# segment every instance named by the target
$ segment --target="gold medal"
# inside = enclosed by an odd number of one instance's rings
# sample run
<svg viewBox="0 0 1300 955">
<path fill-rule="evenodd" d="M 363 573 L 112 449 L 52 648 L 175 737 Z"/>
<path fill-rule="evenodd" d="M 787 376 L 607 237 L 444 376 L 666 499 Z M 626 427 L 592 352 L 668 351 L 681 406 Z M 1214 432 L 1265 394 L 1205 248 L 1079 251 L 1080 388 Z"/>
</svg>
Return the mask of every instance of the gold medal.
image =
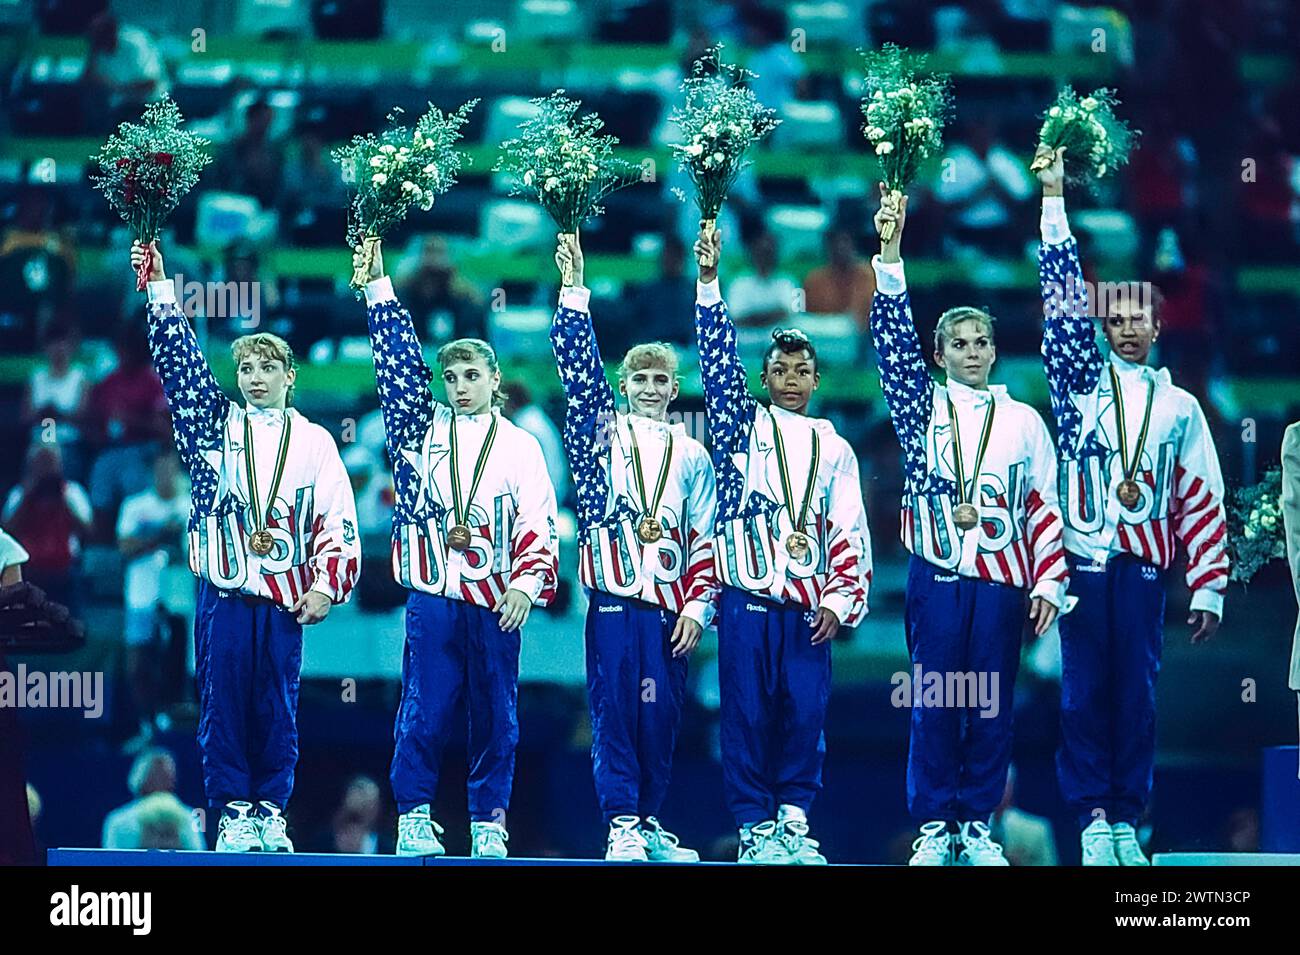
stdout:
<svg viewBox="0 0 1300 955">
<path fill-rule="evenodd" d="M 1130 458 L 1122 389 L 1113 363 L 1110 370 L 1114 401 L 1117 434 L 1123 478 L 1116 487 L 1116 494 L 1121 504 L 1128 509 L 1134 509 L 1141 497 L 1141 489 L 1136 477 L 1149 430 L 1154 392 L 1154 381 L 1149 381 L 1144 415 L 1137 441 Z"/>
<path fill-rule="evenodd" d="M 801 532 L 796 531 L 787 536 L 785 540 L 785 547 L 789 555 L 793 558 L 797 560 L 804 558 L 809 553 L 810 545 L 810 541 L 807 535 Z"/>
<path fill-rule="evenodd" d="M 270 511 L 274 505 L 286 464 L 291 434 L 292 418 L 286 410 L 284 414 L 282 435 L 273 474 L 269 497 L 263 509 L 257 483 L 252 430 L 250 416 L 245 412 L 244 431 L 244 444 L 246 479 L 254 529 L 248 539 L 249 550 L 256 556 L 263 557 L 270 553 L 274 545 L 274 538 L 266 528 Z"/>
<path fill-rule="evenodd" d="M 815 428 L 811 429 L 811 446 L 810 463 L 805 490 L 798 514 L 794 511 L 793 494 L 783 436 L 775 415 L 772 415 L 773 441 L 783 493 L 785 498 L 785 509 L 794 529 L 784 540 L 786 552 L 795 560 L 801 560 L 809 554 L 811 540 L 802 530 L 806 526 L 820 460 L 820 445 L 819 434 Z"/>
<path fill-rule="evenodd" d="M 953 438 L 954 469 L 957 491 L 957 503 L 953 510 L 953 521 L 960 530 L 968 531 L 976 527 L 980 522 L 978 506 L 970 502 L 968 498 L 977 495 L 978 481 L 989 442 L 996 410 L 996 400 L 990 393 L 989 408 L 986 414 L 974 466 L 971 484 L 971 494 L 968 495 L 959 425 L 955 408 L 950 397 L 947 402 Z"/>
<path fill-rule="evenodd" d="M 446 538 L 448 547 L 456 551 L 463 551 L 468 547 L 471 542 L 472 535 L 469 527 L 462 524 L 456 524 L 449 531 Z"/>
<path fill-rule="evenodd" d="M 1120 482 L 1117 487 L 1117 496 L 1120 502 L 1126 507 L 1131 509 L 1135 507 L 1139 501 L 1141 496 L 1140 486 L 1136 480 L 1126 479 Z"/>
<path fill-rule="evenodd" d="M 979 509 L 974 505 L 963 502 L 955 506 L 953 513 L 954 523 L 962 530 L 970 530 L 979 524 Z"/>
<path fill-rule="evenodd" d="M 496 435 L 499 419 L 495 414 L 491 415 L 491 422 L 476 462 L 468 496 L 462 499 L 460 481 L 458 443 L 456 418 L 454 412 L 449 427 L 450 462 L 454 524 L 446 534 L 445 540 L 448 548 L 461 553 L 469 547 L 472 537 L 468 524 L 472 503 L 484 472 L 486 463 Z"/>
<path fill-rule="evenodd" d="M 266 556 L 272 550 L 274 543 L 274 539 L 269 530 L 263 529 L 259 529 L 252 534 L 249 539 L 249 546 L 251 551 L 258 556 Z"/>
<path fill-rule="evenodd" d="M 647 544 L 659 541 L 663 536 L 663 531 L 662 526 L 658 520 L 651 516 L 646 515 L 639 523 L 637 527 L 637 535 L 642 542 Z"/>
</svg>

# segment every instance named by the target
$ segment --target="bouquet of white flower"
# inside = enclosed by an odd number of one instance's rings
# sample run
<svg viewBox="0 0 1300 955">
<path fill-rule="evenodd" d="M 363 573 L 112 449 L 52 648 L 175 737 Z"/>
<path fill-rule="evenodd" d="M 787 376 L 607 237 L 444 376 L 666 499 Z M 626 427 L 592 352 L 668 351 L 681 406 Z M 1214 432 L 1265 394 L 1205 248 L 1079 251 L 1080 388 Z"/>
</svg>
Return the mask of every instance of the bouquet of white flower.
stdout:
<svg viewBox="0 0 1300 955">
<path fill-rule="evenodd" d="M 1095 188 L 1100 179 L 1128 161 L 1137 133 L 1115 116 L 1114 108 L 1119 103 L 1110 89 L 1099 89 L 1082 99 L 1071 87 L 1067 86 L 1059 92 L 1055 101 L 1046 111 L 1039 135 L 1039 148 L 1030 170 L 1036 172 L 1051 164 L 1055 151 L 1064 146 L 1065 182 Z"/>
<path fill-rule="evenodd" d="M 923 56 L 910 60 L 895 44 L 886 44 L 879 52 L 866 55 L 866 94 L 860 106 L 865 119 L 863 131 L 879 162 L 882 180 L 889 191 L 889 201 L 897 203 L 923 163 L 942 149 L 944 127 L 952 108 L 951 84 L 948 75 L 917 76 L 916 72 L 924 62 Z M 881 237 L 886 243 L 893 237 L 893 221 L 885 223 Z"/>
<path fill-rule="evenodd" d="M 780 123 L 772 109 L 763 107 L 746 83 L 757 75 L 720 59 L 722 45 L 718 44 L 694 62 L 691 76 L 684 80 L 680 88 L 685 95 L 684 103 L 673 111 L 669 120 L 683 132 L 683 140 L 670 146 L 680 168 L 687 173 L 695 187 L 695 200 L 706 231 L 712 229 L 728 192 L 742 171 L 753 163 L 746 155 L 751 146 L 768 135 Z M 674 189 L 675 195 L 684 202 L 686 197 L 681 189 Z"/>
<path fill-rule="evenodd" d="M 364 288 L 377 241 L 394 224 L 404 219 L 413 206 L 428 212 L 437 196 L 452 188 L 465 157 L 455 146 L 462 134 L 460 130 L 479 101 L 475 98 L 446 116 L 434 105 L 418 120 L 413 131 L 396 124 L 379 134 L 356 135 L 348 145 L 334 149 L 331 156 L 341 165 L 344 180 L 355 185 L 357 191 L 349 210 L 348 244 L 362 247 L 363 263 L 353 273 L 351 286 L 359 290 Z M 396 107 L 387 118 L 392 124 L 403 111 Z"/>
<path fill-rule="evenodd" d="M 144 291 L 152 265 L 151 242 L 157 239 L 163 222 L 190 190 L 198 183 L 200 172 L 212 159 L 204 150 L 209 141 L 180 128 L 183 119 L 176 103 L 167 99 L 150 104 L 145 110 L 140 124 L 122 123 L 94 158 L 99 170 L 89 178 L 103 192 L 110 205 L 131 227 L 137 240 L 145 247 L 145 257 L 137 275 L 137 290 Z"/>
<path fill-rule="evenodd" d="M 510 181 L 510 194 L 533 197 L 553 219 L 561 235 L 573 235 L 586 218 L 604 213 L 600 201 L 606 196 L 639 180 L 641 176 L 641 167 L 613 155 L 618 138 L 600 132 L 605 124 L 596 114 L 576 115 L 581 104 L 564 96 L 564 89 L 559 89 L 549 95 L 531 101 L 538 109 L 538 114 L 519 125 L 520 135 L 503 143 L 494 171 L 504 172 Z"/>
<path fill-rule="evenodd" d="M 1232 560 L 1231 579 L 1247 582 L 1266 564 L 1275 559 L 1286 558 L 1283 518 L 1281 508 L 1281 486 L 1282 474 L 1279 466 L 1269 470 L 1258 484 L 1233 490 L 1229 513 L 1229 548 Z"/>
</svg>

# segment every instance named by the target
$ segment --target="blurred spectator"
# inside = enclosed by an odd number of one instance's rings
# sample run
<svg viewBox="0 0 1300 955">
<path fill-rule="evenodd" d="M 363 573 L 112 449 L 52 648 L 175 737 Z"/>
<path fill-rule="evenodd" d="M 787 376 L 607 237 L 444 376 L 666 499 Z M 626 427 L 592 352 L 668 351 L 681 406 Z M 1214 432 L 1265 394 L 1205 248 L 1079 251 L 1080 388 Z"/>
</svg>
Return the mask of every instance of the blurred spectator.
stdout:
<svg viewBox="0 0 1300 955">
<path fill-rule="evenodd" d="M 858 257 L 854 244 L 852 232 L 841 224 L 828 229 L 823 239 L 827 264 L 811 271 L 804 280 L 805 302 L 806 311 L 816 314 L 848 314 L 853 316 L 859 328 L 864 331 L 868 328 L 871 302 L 875 291 L 875 274 L 870 265 Z"/>
<path fill-rule="evenodd" d="M 75 614 L 79 602 L 76 580 L 83 540 L 90 530 L 92 515 L 90 501 L 81 485 L 66 479 L 63 473 L 61 452 L 56 444 L 35 444 L 28 451 L 22 481 L 9 492 L 0 519 L 30 555 L 25 572 L 26 579 L 46 592 L 50 599 L 69 608 Z"/>
<path fill-rule="evenodd" d="M 134 26 L 120 24 L 112 13 L 106 12 L 95 18 L 89 26 L 89 51 L 83 80 L 92 92 L 92 102 L 103 104 L 101 97 L 107 100 L 107 110 L 91 110 L 91 115 L 100 115 L 101 128 L 110 128 L 125 119 L 136 119 L 145 105 L 166 95 L 168 89 L 164 63 L 158 47 L 148 33 Z"/>
<path fill-rule="evenodd" d="M 161 382 L 151 365 L 147 342 L 141 328 L 123 324 L 113 342 L 119 366 L 92 389 L 87 406 L 86 422 L 90 440 L 100 448 L 90 476 L 97 537 L 101 540 L 111 540 L 113 524 L 121 502 L 126 496 L 145 490 L 151 483 L 151 465 L 158 439 L 170 433 L 167 421 L 167 405 Z"/>
<path fill-rule="evenodd" d="M 1132 184 L 1133 212 L 1143 230 L 1144 245 L 1143 252 L 1148 255 L 1157 230 L 1166 226 L 1179 224 L 1185 214 L 1195 203 L 1195 175 L 1197 155 L 1191 139 L 1174 128 L 1168 104 L 1159 99 L 1149 103 L 1148 119 L 1143 127 L 1139 148 L 1133 150 L 1130 162 L 1129 179 Z"/>
<path fill-rule="evenodd" d="M 510 421 L 535 437 L 540 445 L 548 473 L 553 485 L 560 506 L 565 506 L 570 494 L 570 477 L 569 466 L 564 451 L 560 432 L 550 417 L 535 401 L 531 391 L 523 381 L 517 380 L 502 385 L 506 400 L 503 412 Z"/>
<path fill-rule="evenodd" d="M 191 498 L 180 476 L 179 460 L 174 450 L 164 446 L 153 460 L 153 487 L 125 498 L 117 524 L 117 540 L 124 563 L 124 632 L 128 681 L 141 732 L 128 746 L 142 745 L 152 738 L 155 728 L 164 729 L 166 725 L 159 725 L 160 681 L 165 669 L 165 649 L 174 633 L 187 634 L 184 612 L 192 607 L 194 586 L 187 562 L 186 530 Z"/>
<path fill-rule="evenodd" d="M 377 555 L 386 555 L 392 527 L 391 523 L 395 501 L 390 471 L 384 463 L 382 458 L 366 447 L 354 443 L 343 452 L 342 457 L 354 494 L 360 531 L 366 557 L 372 552 L 367 539 L 382 540 L 382 546 L 373 549 Z"/>
<path fill-rule="evenodd" d="M 34 367 L 29 377 L 23 401 L 22 418 L 24 426 L 31 429 L 31 442 L 53 442 L 58 444 L 63 452 L 65 473 L 76 481 L 83 477 L 80 442 L 81 436 L 79 424 L 89 384 L 85 368 L 73 361 L 78 345 L 78 336 L 70 326 L 56 326 L 47 331 L 44 347 L 45 360 Z"/>
<path fill-rule="evenodd" d="M 151 747 L 135 758 L 128 775 L 128 788 L 133 797 L 131 801 L 109 813 L 104 822 L 101 844 L 104 849 L 132 849 L 161 848 L 199 850 L 204 848 L 202 839 L 194 824 L 193 809 L 183 804 L 175 795 L 177 771 L 173 756 L 165 749 Z"/>
<path fill-rule="evenodd" d="M 258 98 L 249 104 L 245 111 L 242 131 L 227 147 L 214 164 L 213 179 L 218 188 L 256 197 L 265 209 L 276 208 L 284 178 L 284 147 L 280 142 L 272 140 L 270 133 L 273 117 L 272 108 L 265 99 Z"/>
<path fill-rule="evenodd" d="M 371 855 L 392 850 L 387 844 L 381 845 L 381 830 L 380 823 L 383 807 L 380 788 L 376 782 L 367 776 L 359 775 L 349 781 L 340 804 L 332 816 L 328 832 L 316 840 L 319 850 L 324 852 Z"/>
<path fill-rule="evenodd" d="M 1293 261 L 1297 251 L 1297 221 L 1300 217 L 1300 159 L 1287 150 L 1277 118 L 1263 113 L 1255 118 L 1243 155 L 1254 161 L 1253 175 L 1247 177 L 1245 168 L 1241 169 L 1240 204 L 1244 226 L 1240 231 L 1243 253 L 1252 258 L 1267 262 Z"/>
<path fill-rule="evenodd" d="M 1011 766 L 1008 771 L 1002 802 L 995 811 L 991 824 L 992 838 L 1003 846 L 1005 857 L 1012 866 L 1055 866 L 1059 864 L 1052 827 L 1048 819 L 1025 812 L 1014 805 L 1016 776 L 1016 768 Z"/>
<path fill-rule="evenodd" d="M 443 342 L 462 337 L 487 338 L 486 313 L 482 302 L 473 287 L 459 276 L 451 260 L 445 239 L 440 236 L 428 236 L 422 242 L 417 259 L 409 277 L 399 282 L 403 292 L 403 303 L 408 309 L 423 341 Z"/>
<path fill-rule="evenodd" d="M 955 242 L 973 245 L 981 251 L 1011 252 L 1023 247 L 1023 239 L 1014 227 L 1016 214 L 1026 208 L 1035 191 L 1035 179 L 1029 174 L 1027 160 L 1000 142 L 996 120 L 985 114 L 966 124 L 964 132 L 947 152 L 934 188 L 935 197 L 947 214 L 946 236 Z"/>
<path fill-rule="evenodd" d="M 33 865 L 38 861 L 33 831 L 34 819 L 39 813 L 39 798 L 32 787 L 27 784 L 23 748 L 25 732 L 18 718 L 18 707 L 0 705 L 0 866 Z M 0 528 L 0 586 L 9 587 L 21 583 L 23 578 L 22 565 L 28 561 L 29 555 L 22 545 Z M 0 673 L 11 673 L 4 654 L 0 649 Z"/>
<path fill-rule="evenodd" d="M 49 190 L 30 185 L 19 193 L 11 224 L 6 226 L 0 239 L 0 305 L 0 347 L 4 352 L 28 351 L 33 348 L 46 324 L 70 296 L 76 276 L 76 247 L 70 230 L 56 228 L 54 221 L 54 197 Z"/>
<path fill-rule="evenodd" d="M 779 112 L 784 105 L 795 99 L 800 80 L 804 73 L 803 60 L 793 50 L 784 10 L 751 4 L 745 7 L 748 39 L 755 51 L 748 59 L 745 67 L 758 74 L 748 83 L 760 103 Z"/>
<path fill-rule="evenodd" d="M 739 325 L 763 326 L 775 324 L 785 319 L 793 310 L 798 288 L 790 277 L 775 272 L 777 264 L 777 247 L 775 238 L 769 231 L 761 231 L 753 237 L 747 248 L 753 271 L 741 273 L 731 282 L 728 292 L 728 305 L 730 313 Z"/>
<path fill-rule="evenodd" d="M 265 278 L 260 248 L 252 242 L 240 239 L 229 244 L 224 251 L 221 267 L 213 282 L 235 283 L 236 294 L 223 296 L 226 311 L 230 314 L 208 316 L 213 334 L 228 342 L 256 330 L 271 331 L 291 339 L 288 330 L 271 321 L 281 302 L 275 278 Z"/>
<path fill-rule="evenodd" d="M 621 356 L 632 344 L 645 341 L 662 341 L 685 345 L 694 343 L 693 315 L 696 291 L 694 278 L 685 273 L 687 246 L 675 235 L 665 232 L 659 259 L 659 276 L 644 283 L 633 293 L 631 309 L 626 321 L 610 328 L 611 336 L 602 328 L 602 344 L 609 349 L 609 354 Z"/>
<path fill-rule="evenodd" d="M 339 166 L 330 158 L 322 131 L 318 126 L 307 124 L 299 128 L 296 140 L 289 146 L 289 157 L 285 163 L 279 201 L 283 222 L 289 223 L 305 210 L 320 208 L 342 209 L 347 207 L 349 200 L 347 187 L 343 180 Z"/>
</svg>

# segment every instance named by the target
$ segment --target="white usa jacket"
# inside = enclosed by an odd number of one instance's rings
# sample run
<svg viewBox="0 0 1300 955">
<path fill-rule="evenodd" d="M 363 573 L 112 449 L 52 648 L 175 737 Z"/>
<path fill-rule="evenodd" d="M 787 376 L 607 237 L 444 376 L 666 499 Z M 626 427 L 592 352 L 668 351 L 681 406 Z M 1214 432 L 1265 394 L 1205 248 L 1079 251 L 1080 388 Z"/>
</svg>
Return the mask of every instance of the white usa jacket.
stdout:
<svg viewBox="0 0 1300 955">
<path fill-rule="evenodd" d="M 937 566 L 966 576 L 1030 589 L 1030 597 L 1041 597 L 1063 611 L 1067 607 L 1068 569 L 1064 556 L 1055 451 L 1045 425 L 1035 409 L 1011 397 L 1004 386 L 991 384 L 986 392 L 951 380 L 943 387 L 930 376 L 913 321 L 902 262 L 885 264 L 877 254 L 873 260 L 878 282 L 870 316 L 883 390 L 905 458 L 906 477 L 901 519 L 901 538 L 909 551 Z M 980 523 L 965 532 L 952 519 L 957 497 L 952 427 L 948 407 L 949 400 L 957 414 L 967 481 L 976 483 Z M 973 472 L 979 440 L 990 402 L 997 403 L 988 446 L 978 477 Z"/>
<path fill-rule="evenodd" d="M 717 510 L 713 468 L 707 451 L 683 426 L 616 412 L 614 393 L 606 379 L 588 309 L 590 292 L 585 289 L 565 288 L 551 326 L 551 340 L 566 401 L 563 441 L 577 491 L 579 531 L 579 578 L 585 587 L 654 604 L 708 627 L 714 617 L 719 588 L 715 569 L 712 534 Z M 641 541 L 634 530 L 649 502 L 641 499 L 633 470 L 631 429 L 635 429 L 646 493 L 652 497 L 671 433 L 673 443 L 664 492 L 654 516 L 660 521 L 664 536 L 651 544 Z"/>
<path fill-rule="evenodd" d="M 519 590 L 543 607 L 555 596 L 558 551 L 555 494 L 538 440 L 494 411 L 477 415 L 455 415 L 451 407 L 434 399 L 430 386 L 439 387 L 423 357 L 409 312 L 398 301 L 387 276 L 367 284 L 368 321 L 387 446 L 394 470 L 393 571 L 396 580 L 407 588 L 460 600 L 491 609 L 508 588 Z M 497 433 L 469 513 L 471 545 L 462 552 L 447 547 L 446 534 L 456 522 L 452 494 L 449 435 L 454 416 L 456 422 L 461 490 L 469 495 L 475 465 L 493 417 L 498 421 Z"/>
<path fill-rule="evenodd" d="M 856 626 L 865 617 L 872 570 L 872 557 L 856 456 L 829 422 L 762 405 L 751 395 L 736 345 L 736 332 L 716 281 L 697 286 L 696 330 L 717 489 L 718 506 L 714 548 L 719 579 L 726 584 L 776 601 L 791 601 L 813 610 L 826 607 L 846 626 Z M 783 436 L 795 509 L 802 503 L 807 487 L 814 430 L 820 441 L 820 460 L 810 501 L 807 532 L 812 543 L 808 553 L 796 560 L 781 543 L 792 532 L 774 446 L 774 420 Z"/>
<path fill-rule="evenodd" d="M 1042 350 L 1058 432 L 1061 492 L 1065 522 L 1065 545 L 1072 554 L 1103 564 L 1112 555 L 1127 553 L 1163 569 L 1173 563 L 1176 539 L 1188 551 L 1186 582 L 1192 593 L 1191 609 L 1222 614 L 1229 569 L 1223 501 L 1224 486 L 1215 446 L 1201 407 L 1192 395 L 1173 384 L 1167 370 L 1135 365 L 1112 353 L 1107 363 L 1097 344 L 1076 243 L 1070 232 L 1062 197 L 1045 197 L 1043 203 L 1039 268 L 1045 318 Z M 1123 391 L 1126 428 L 1130 443 L 1137 441 L 1149 382 L 1155 385 L 1149 431 L 1136 477 L 1142 495 L 1133 510 L 1121 505 L 1115 490 L 1123 477 L 1116 430 L 1115 403 L 1108 365 L 1116 370 Z"/>
<path fill-rule="evenodd" d="M 346 602 L 360 572 L 361 557 L 353 492 L 332 435 L 296 410 L 242 408 L 222 392 L 199 347 L 188 319 L 176 303 L 174 285 L 168 280 L 148 283 L 148 338 L 153 360 L 168 399 L 177 449 L 191 476 L 191 505 L 188 529 L 190 570 L 216 587 L 268 598 L 288 609 L 308 590 L 318 591 L 337 603 Z M 264 558 L 252 553 L 247 543 L 253 531 L 244 449 L 246 417 L 251 424 L 258 493 L 268 495 L 286 419 L 293 419 L 287 460 L 275 502 L 266 513 L 267 527 L 276 543 Z"/>
</svg>

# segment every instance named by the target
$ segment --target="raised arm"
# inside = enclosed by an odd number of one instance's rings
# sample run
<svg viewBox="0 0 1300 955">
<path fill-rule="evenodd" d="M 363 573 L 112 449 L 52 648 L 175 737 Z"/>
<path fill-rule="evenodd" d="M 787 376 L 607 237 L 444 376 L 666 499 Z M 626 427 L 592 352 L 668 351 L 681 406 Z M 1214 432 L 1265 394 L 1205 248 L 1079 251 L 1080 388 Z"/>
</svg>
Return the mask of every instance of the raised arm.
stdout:
<svg viewBox="0 0 1300 955">
<path fill-rule="evenodd" d="M 882 388 L 897 437 L 904 452 L 906 485 L 915 494 L 923 488 L 927 473 L 925 438 L 933 404 L 934 381 L 927 368 L 920 341 L 915 330 L 900 250 L 908 200 L 905 195 L 896 206 L 889 201 L 883 183 L 879 185 L 883 200 L 874 220 L 878 234 L 886 221 L 897 221 L 891 242 L 882 244 L 880 253 L 872 259 L 878 282 L 872 303 L 870 325 L 875 346 Z"/>
<path fill-rule="evenodd" d="M 578 238 L 575 234 L 560 239 L 555 259 L 562 275 L 571 273 L 573 284 L 562 287 L 558 307 L 553 319 L 550 335 L 558 373 L 566 398 L 563 438 L 565 452 L 575 483 L 580 527 L 585 529 L 604 518 L 609 488 L 607 479 L 598 462 L 600 455 L 608 451 L 615 424 L 615 397 L 605 375 L 589 310 L 590 291 L 584 286 L 584 262 Z"/>
<path fill-rule="evenodd" d="M 1040 228 L 1042 241 L 1039 250 L 1040 291 L 1044 306 L 1044 334 L 1041 348 L 1054 416 L 1057 422 L 1061 449 L 1068 452 L 1077 443 L 1081 422 L 1070 395 L 1087 393 L 1097 386 L 1103 367 L 1103 359 L 1095 338 L 1095 329 L 1089 315 L 1089 298 L 1080 263 L 1077 240 L 1072 236 L 1065 210 L 1063 193 L 1064 169 L 1063 148 L 1057 150 L 1054 158 L 1037 174 L 1044 187 Z M 1040 146 L 1039 154 L 1045 161 L 1049 154 Z"/>
<path fill-rule="evenodd" d="M 400 449 L 418 443 L 431 422 L 434 402 L 430 388 L 432 373 L 424 358 L 411 315 L 398 301 L 390 278 L 384 273 L 381 248 L 376 242 L 376 251 L 365 291 L 370 335 L 379 398 L 385 427 L 387 446 L 391 460 L 398 460 Z M 354 267 L 360 263 L 359 249 L 354 256 Z"/>
<path fill-rule="evenodd" d="M 721 234 L 715 229 L 706 235 L 703 230 L 694 247 L 698 266 L 697 297 L 695 311 L 696 334 L 712 453 L 716 467 L 720 458 L 730 460 L 730 455 L 744 451 L 758 402 L 750 395 L 746 374 L 737 349 L 736 328 L 730 317 L 718 283 L 718 263 L 721 253 Z"/>
<path fill-rule="evenodd" d="M 221 389 L 207 362 L 188 319 L 176 300 L 174 284 L 167 278 L 162 257 L 156 243 L 152 243 L 153 265 L 148 284 L 147 334 L 154 367 L 162 382 L 170 409 L 176 447 L 187 468 L 192 466 L 202 449 L 210 449 L 219 438 L 229 412 L 231 402 Z M 137 269 L 144 256 L 144 247 L 136 241 L 131 250 L 132 268 Z"/>
</svg>

